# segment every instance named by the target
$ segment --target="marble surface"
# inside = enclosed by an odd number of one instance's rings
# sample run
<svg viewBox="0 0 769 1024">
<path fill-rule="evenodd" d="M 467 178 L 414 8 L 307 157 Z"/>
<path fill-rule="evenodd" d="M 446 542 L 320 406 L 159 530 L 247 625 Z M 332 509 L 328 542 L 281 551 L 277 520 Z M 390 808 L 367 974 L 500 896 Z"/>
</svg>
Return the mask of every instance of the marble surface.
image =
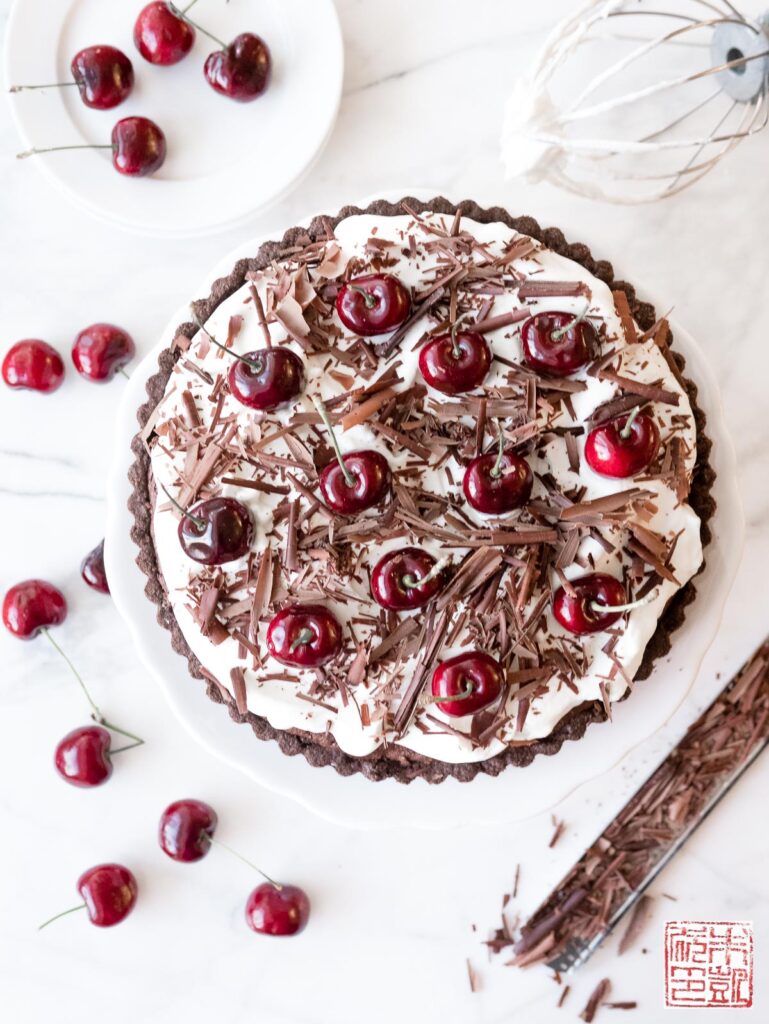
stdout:
<svg viewBox="0 0 769 1024">
<path fill-rule="evenodd" d="M 625 768 L 578 791 L 557 809 L 567 831 L 551 851 L 549 815 L 512 826 L 434 833 L 400 829 L 384 834 L 339 829 L 257 787 L 199 749 L 179 726 L 138 661 L 110 600 L 86 590 L 78 576 L 79 559 L 102 536 L 112 414 L 121 381 L 97 388 L 71 374 L 60 392 L 47 398 L 3 391 L 0 403 L 0 588 L 36 574 L 53 580 L 67 592 L 72 614 L 57 635 L 112 718 L 144 736 L 147 745 L 124 756 L 108 786 L 90 793 L 64 786 L 51 770 L 51 750 L 64 732 L 86 720 L 86 708 L 63 663 L 42 639 L 26 645 L 0 636 L 0 805 L 4 830 L 0 860 L 0 1006 L 13 1024 L 60 1022 L 263 1021 L 267 1024 L 383 1024 L 397 1015 L 409 1024 L 494 1024 L 521 1018 L 536 1024 L 575 1019 L 600 977 L 612 978 L 614 999 L 638 1000 L 633 1022 L 655 1022 L 662 1006 L 662 928 L 666 919 L 746 919 L 755 921 L 758 968 L 754 1010 L 720 1012 L 720 1022 L 766 1016 L 769 974 L 761 965 L 769 940 L 766 864 L 769 842 L 762 800 L 769 760 L 759 761 L 655 885 L 654 913 L 640 947 L 618 959 L 612 941 L 576 977 L 563 1010 L 554 1008 L 560 992 L 546 971 L 516 972 L 488 959 L 481 941 L 498 922 L 502 896 L 521 863 L 518 911 L 531 910 L 615 812 L 635 780 Z M 765 324 L 769 195 L 763 185 L 769 134 L 753 139 L 691 192 L 652 208 L 615 208 L 502 181 L 497 153 L 502 103 L 510 78 L 571 0 L 528 6 L 497 0 L 433 0 L 338 0 L 347 53 L 345 93 L 338 124 L 325 154 L 299 192 L 244 229 L 198 241 L 145 241 L 102 225 L 67 205 L 30 163 L 16 163 L 17 141 L 6 105 L 0 105 L 1 350 L 23 337 L 43 337 L 65 351 L 82 325 L 105 318 L 126 326 L 144 352 L 208 266 L 247 234 L 280 229 L 313 209 L 331 209 L 379 189 L 430 187 L 508 206 L 565 228 L 674 310 L 706 350 L 721 381 L 726 415 L 737 449 L 748 531 L 745 554 L 724 620 L 702 671 L 709 681 L 734 671 L 767 632 L 765 575 L 769 561 L 769 431 L 765 395 L 769 363 Z M 187 794 L 206 799 L 219 809 L 222 839 L 282 878 L 304 885 L 314 900 L 311 928 L 291 943 L 264 941 L 247 930 L 241 916 L 254 874 L 220 850 L 195 867 L 173 865 L 154 843 L 157 817 L 167 802 Z M 75 901 L 73 883 L 83 868 L 112 858 L 129 864 L 140 879 L 141 902 L 125 925 L 102 933 L 75 916 L 38 935 L 35 924 Z M 682 726 L 675 723 L 643 753 L 652 765 Z M 466 959 L 480 976 L 480 992 L 469 992 Z M 10 0 L 0 0 L 1 26 Z"/>
</svg>

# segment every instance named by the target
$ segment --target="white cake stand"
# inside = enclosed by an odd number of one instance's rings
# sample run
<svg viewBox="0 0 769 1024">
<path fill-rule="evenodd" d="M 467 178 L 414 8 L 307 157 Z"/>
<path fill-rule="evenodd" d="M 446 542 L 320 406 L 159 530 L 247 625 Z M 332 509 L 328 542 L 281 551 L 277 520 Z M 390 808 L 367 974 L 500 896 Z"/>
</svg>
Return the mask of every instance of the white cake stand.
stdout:
<svg viewBox="0 0 769 1024">
<path fill-rule="evenodd" d="M 583 784 L 608 772 L 669 721 L 685 700 L 697 705 L 695 681 L 705 655 L 717 632 L 740 559 L 744 538 L 744 522 L 738 492 L 735 452 L 725 426 L 717 382 L 704 355 L 688 332 L 674 324 L 676 347 L 687 359 L 687 372 L 698 384 L 698 400 L 708 419 L 707 431 L 713 442 L 711 463 L 717 474 L 713 495 L 718 505 L 704 571 L 697 579 L 697 598 L 675 638 L 670 654 L 656 663 L 653 674 L 635 688 L 632 698 L 615 706 L 613 723 L 592 724 L 579 742 L 566 742 L 555 757 L 540 756 L 526 769 L 509 768 L 496 778 L 480 776 L 466 785 L 450 779 L 434 787 L 419 779 L 406 786 L 391 780 L 374 783 L 359 775 L 341 778 L 331 767 L 313 768 L 302 758 L 283 755 L 276 743 L 257 741 L 249 727 L 233 724 L 225 709 L 209 701 L 203 683 L 189 677 L 186 661 L 172 651 L 169 634 L 155 620 L 156 607 L 143 595 L 146 578 L 135 564 L 137 550 L 129 535 L 133 519 L 126 506 L 131 490 L 126 474 L 133 459 L 129 444 L 137 429 L 136 410 L 145 399 L 145 382 L 156 370 L 158 353 L 170 344 L 177 326 L 189 318 L 187 307 L 174 314 L 158 344 L 133 371 L 118 412 L 114 458 L 109 484 L 105 556 L 112 597 L 130 629 L 140 657 L 161 687 L 178 720 L 205 748 L 259 784 L 296 801 L 328 820 L 347 826 L 370 829 L 406 825 L 433 829 L 525 819 L 550 809 Z M 237 259 L 254 253 L 265 239 L 254 239 L 227 256 L 194 295 L 204 297 L 215 279 L 229 272 Z"/>
</svg>

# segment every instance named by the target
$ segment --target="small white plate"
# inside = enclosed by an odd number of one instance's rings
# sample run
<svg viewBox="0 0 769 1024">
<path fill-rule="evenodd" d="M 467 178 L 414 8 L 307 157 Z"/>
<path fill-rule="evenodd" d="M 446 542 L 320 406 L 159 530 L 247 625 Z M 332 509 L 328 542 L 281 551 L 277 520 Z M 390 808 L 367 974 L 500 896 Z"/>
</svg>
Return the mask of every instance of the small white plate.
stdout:
<svg viewBox="0 0 769 1024">
<path fill-rule="evenodd" d="M 138 654 L 159 683 L 180 722 L 205 748 L 267 788 L 291 798 L 328 820 L 347 826 L 369 829 L 408 826 L 433 829 L 521 820 L 550 809 L 583 784 L 606 773 L 668 722 L 692 690 L 704 657 L 719 628 L 723 610 L 739 564 L 744 540 L 744 523 L 738 491 L 735 452 L 725 426 L 717 382 L 702 351 L 687 332 L 675 325 L 676 346 L 687 359 L 687 373 L 698 383 L 698 401 L 708 418 L 708 434 L 713 442 L 711 464 L 718 474 L 713 494 L 719 508 L 712 524 L 713 538 L 706 551 L 707 567 L 697 579 L 697 598 L 676 637 L 670 654 L 657 662 L 651 678 L 638 684 L 630 699 L 615 706 L 613 723 L 591 725 L 580 742 L 566 742 L 555 757 L 540 756 L 526 769 L 509 768 L 496 778 L 481 775 L 466 785 L 452 779 L 433 787 L 419 779 L 406 786 L 393 781 L 370 782 L 360 775 L 341 777 L 331 768 L 311 768 L 302 756 L 286 757 L 274 742 L 257 741 L 248 727 L 234 725 L 224 708 L 213 704 L 206 695 L 204 684 L 189 677 L 185 661 L 172 651 L 169 634 L 155 621 L 156 607 L 143 595 L 146 578 L 135 564 L 137 549 L 128 535 L 133 522 L 126 505 L 131 489 L 126 476 L 133 457 L 129 447 L 137 428 L 136 411 L 146 398 L 145 381 L 156 371 L 158 353 L 172 341 L 177 326 L 188 319 L 188 307 L 175 313 L 158 344 L 132 373 L 118 413 L 114 459 L 109 484 L 105 556 L 113 599 L 131 629 Z M 223 260 L 192 297 L 207 295 L 214 280 L 230 271 L 238 258 L 254 254 L 265 238 L 242 245 Z"/>
<path fill-rule="evenodd" d="M 74 202 L 109 222 L 146 234 L 181 237 L 209 233 L 236 224 L 280 199 L 298 184 L 317 158 L 334 126 L 341 95 L 344 58 L 340 27 L 333 0 L 239 0 L 230 4 L 200 0 L 191 17 L 227 43 L 244 30 L 260 34 L 271 48 L 274 78 L 264 95 L 251 103 L 239 103 L 217 94 L 203 78 L 203 61 L 218 46 L 198 31 L 193 51 L 177 65 L 157 68 L 144 61 L 133 44 L 133 23 L 145 0 L 16 0 L 7 25 L 5 55 L 5 86 L 70 81 L 69 61 L 80 48 L 101 43 L 119 47 L 134 64 L 135 86 L 130 98 L 111 111 L 92 111 L 81 102 L 77 88 L 19 92 L 9 97 L 24 149 L 70 144 L 109 143 L 112 126 L 124 116 L 141 115 L 155 120 L 167 136 L 168 157 L 156 176 L 130 180 L 114 171 L 108 150 L 51 153 L 32 158 Z"/>
</svg>

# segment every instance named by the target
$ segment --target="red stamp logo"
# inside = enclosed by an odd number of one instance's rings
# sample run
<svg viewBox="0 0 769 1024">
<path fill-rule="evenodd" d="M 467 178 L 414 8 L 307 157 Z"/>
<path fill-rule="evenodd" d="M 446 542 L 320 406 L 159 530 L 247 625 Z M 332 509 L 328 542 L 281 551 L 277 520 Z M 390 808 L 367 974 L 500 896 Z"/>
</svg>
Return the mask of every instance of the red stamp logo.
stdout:
<svg viewBox="0 0 769 1024">
<path fill-rule="evenodd" d="M 751 922 L 687 921 L 683 922 L 667 922 L 665 932 L 665 1002 L 667 1007 L 751 1007 L 753 995 L 753 931 Z"/>
</svg>

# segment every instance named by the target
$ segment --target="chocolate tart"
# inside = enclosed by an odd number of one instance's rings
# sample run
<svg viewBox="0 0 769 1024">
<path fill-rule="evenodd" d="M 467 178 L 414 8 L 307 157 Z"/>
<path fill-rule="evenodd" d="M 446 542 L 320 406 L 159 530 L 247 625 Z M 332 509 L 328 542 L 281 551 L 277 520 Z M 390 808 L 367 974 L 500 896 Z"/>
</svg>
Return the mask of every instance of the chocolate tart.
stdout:
<svg viewBox="0 0 769 1024">
<path fill-rule="evenodd" d="M 135 459 L 128 475 L 134 489 L 128 504 L 134 520 L 131 535 L 139 550 L 137 563 L 147 577 L 146 596 L 157 605 L 157 620 L 170 634 L 172 647 L 187 660 L 191 676 L 204 681 L 211 702 L 224 705 L 233 721 L 250 726 L 258 740 L 275 740 L 285 755 L 303 755 L 312 766 L 331 765 L 342 776 L 359 772 L 372 781 L 393 778 L 405 784 L 418 777 L 435 784 L 450 776 L 466 783 L 481 773 L 495 776 L 508 766 L 525 767 L 538 755 L 555 755 L 565 741 L 581 739 L 590 723 L 606 721 L 608 704 L 595 700 L 586 701 L 569 711 L 545 738 L 515 743 L 485 760 L 468 763 L 447 763 L 396 744 L 383 745 L 367 756 L 355 757 L 342 750 L 330 732 L 320 733 L 296 729 L 278 730 L 265 718 L 251 712 L 204 668 L 186 641 L 168 597 L 165 581 L 159 567 L 153 536 L 154 483 L 147 443 L 155 414 L 177 360 L 184 357 L 183 344 L 174 344 L 160 353 L 157 372 L 147 381 L 147 400 L 137 412 L 140 430 L 131 444 Z M 646 333 L 656 326 L 656 312 L 651 304 L 639 300 L 632 285 L 615 278 L 611 263 L 595 259 L 586 245 L 568 242 L 558 228 L 543 229 L 530 217 L 514 217 L 501 207 L 483 208 L 469 200 L 455 205 L 440 197 L 427 202 L 408 197 L 398 203 L 375 201 L 364 210 L 346 206 L 334 217 L 316 217 L 309 226 L 290 228 L 280 240 L 264 243 L 252 258 L 240 260 L 229 275 L 214 282 L 210 295 L 192 304 L 198 319 L 205 323 L 221 303 L 247 283 L 247 275 L 277 263 L 289 253 L 313 243 L 328 240 L 339 222 L 348 217 L 363 213 L 389 217 L 408 212 L 460 215 L 483 224 L 499 222 L 544 244 L 550 250 L 573 261 L 627 299 L 627 307 L 635 323 Z M 675 376 L 688 394 L 696 427 L 697 444 L 696 459 L 687 501 L 701 521 L 701 540 L 704 548 L 710 540 L 709 522 L 716 508 L 710 491 L 716 475 L 708 463 L 711 444 L 706 433 L 706 417 L 697 404 L 697 386 L 685 376 L 684 358 L 675 351 L 673 339 L 664 322 L 664 351 Z M 655 662 L 670 651 L 673 633 L 683 624 L 687 608 L 697 595 L 694 578 L 680 588 L 669 601 L 646 648 L 634 681 L 647 678 Z M 195 323 L 187 322 L 178 325 L 177 340 L 192 339 L 199 329 Z"/>
</svg>

